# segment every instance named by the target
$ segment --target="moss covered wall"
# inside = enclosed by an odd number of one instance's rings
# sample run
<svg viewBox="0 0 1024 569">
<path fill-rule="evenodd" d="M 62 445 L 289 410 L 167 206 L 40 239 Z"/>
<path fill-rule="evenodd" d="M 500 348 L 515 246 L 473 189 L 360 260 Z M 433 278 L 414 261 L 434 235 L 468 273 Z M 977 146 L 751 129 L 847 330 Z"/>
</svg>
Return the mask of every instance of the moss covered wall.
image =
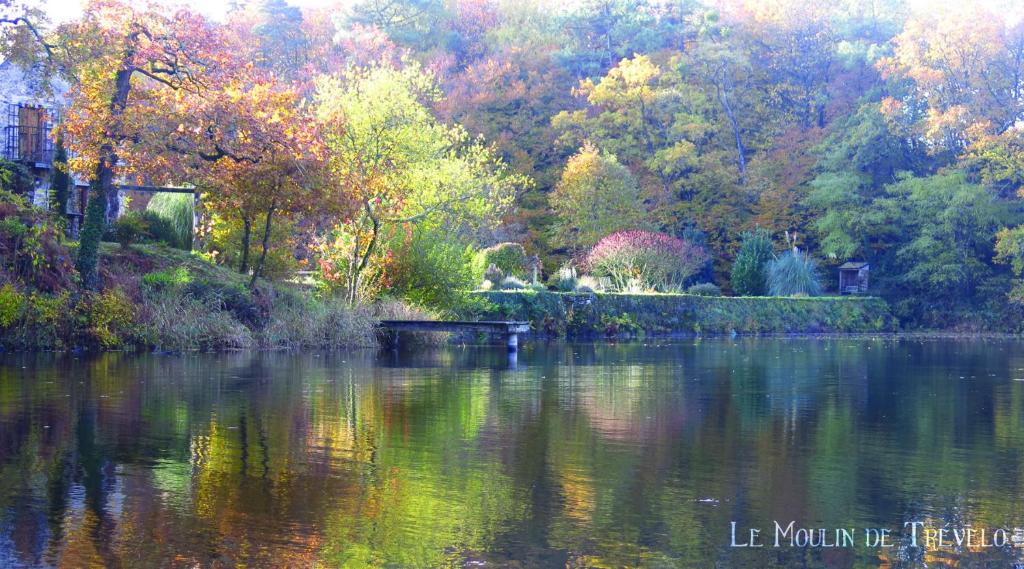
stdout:
<svg viewBox="0 0 1024 569">
<path fill-rule="evenodd" d="M 664 334 L 730 334 L 861 332 L 895 331 L 897 323 L 884 300 L 873 297 L 824 297 L 802 298 L 748 297 L 712 297 L 666 294 L 592 294 L 522 291 L 496 292 L 474 292 L 488 301 L 484 318 L 528 320 L 536 332 L 553 336 L 585 337 L 607 335 Z"/>
</svg>

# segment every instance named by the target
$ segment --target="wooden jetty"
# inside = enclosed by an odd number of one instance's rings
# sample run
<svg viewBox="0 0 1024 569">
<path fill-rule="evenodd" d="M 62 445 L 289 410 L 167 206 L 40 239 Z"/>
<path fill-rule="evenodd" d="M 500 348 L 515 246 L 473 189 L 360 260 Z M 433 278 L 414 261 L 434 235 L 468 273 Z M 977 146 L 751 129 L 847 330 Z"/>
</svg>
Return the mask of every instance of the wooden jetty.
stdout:
<svg viewBox="0 0 1024 569">
<path fill-rule="evenodd" d="M 424 332 L 485 332 L 503 334 L 509 351 L 514 352 L 518 350 L 518 334 L 528 332 L 530 328 L 528 322 L 522 321 L 442 321 L 420 320 L 381 320 L 380 327 L 394 333 L 392 340 L 397 347 L 397 332 L 403 331 Z"/>
</svg>

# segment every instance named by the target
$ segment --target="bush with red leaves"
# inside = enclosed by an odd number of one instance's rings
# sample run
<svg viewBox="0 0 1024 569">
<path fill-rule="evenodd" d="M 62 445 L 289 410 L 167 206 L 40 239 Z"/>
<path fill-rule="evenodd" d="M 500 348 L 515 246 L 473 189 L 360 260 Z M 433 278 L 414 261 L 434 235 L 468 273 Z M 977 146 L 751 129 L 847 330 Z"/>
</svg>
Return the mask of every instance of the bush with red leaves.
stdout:
<svg viewBox="0 0 1024 569">
<path fill-rule="evenodd" d="M 709 259 L 705 248 L 687 241 L 656 232 L 632 230 L 616 232 L 604 238 L 593 247 L 586 258 L 586 266 L 595 275 L 608 277 L 618 291 L 678 291 L 685 285 L 687 280 L 698 272 Z"/>
</svg>

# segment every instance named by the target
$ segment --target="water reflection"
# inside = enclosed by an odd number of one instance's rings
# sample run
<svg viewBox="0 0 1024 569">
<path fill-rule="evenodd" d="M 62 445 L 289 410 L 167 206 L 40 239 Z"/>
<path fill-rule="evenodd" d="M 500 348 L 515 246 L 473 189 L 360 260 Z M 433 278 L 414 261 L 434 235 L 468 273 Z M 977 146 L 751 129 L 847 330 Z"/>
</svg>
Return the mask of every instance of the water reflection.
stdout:
<svg viewBox="0 0 1024 569">
<path fill-rule="evenodd" d="M 46 355 L 7 356 L 0 361 L 0 566 L 135 567 L 309 567 L 412 566 L 583 567 L 606 566 L 697 567 L 985 565 L 1024 558 L 1015 547 L 867 548 L 837 549 L 745 549 L 728 547 L 730 523 L 769 530 L 774 519 L 809 527 L 901 528 L 906 521 L 993 528 L 1024 525 L 1024 381 L 1024 354 L 1014 342 L 865 339 L 740 339 L 655 345 L 525 345 L 513 368 L 504 349 L 453 348 L 411 353 L 243 354 L 174 357 L 109 355 L 84 359 Z"/>
</svg>

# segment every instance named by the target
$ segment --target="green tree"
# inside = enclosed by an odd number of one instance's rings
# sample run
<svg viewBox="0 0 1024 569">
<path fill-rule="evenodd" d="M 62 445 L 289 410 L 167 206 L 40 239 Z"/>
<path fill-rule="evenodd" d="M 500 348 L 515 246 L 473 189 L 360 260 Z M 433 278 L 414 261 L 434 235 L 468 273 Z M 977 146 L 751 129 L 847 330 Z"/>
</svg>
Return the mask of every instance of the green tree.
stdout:
<svg viewBox="0 0 1024 569">
<path fill-rule="evenodd" d="M 68 173 L 67 158 L 67 153 L 62 140 L 58 140 L 55 146 L 53 161 L 53 168 L 50 183 L 54 198 L 54 210 L 63 216 L 67 211 L 68 203 L 73 187 L 73 183 Z"/>
<path fill-rule="evenodd" d="M 26 195 L 30 192 L 33 186 L 33 180 L 31 174 L 23 164 L 10 161 L 0 158 L 0 190 L 4 190 L 19 194 Z"/>
<path fill-rule="evenodd" d="M 587 143 L 567 162 L 560 181 L 550 197 L 550 202 L 559 219 L 554 228 L 557 236 L 553 241 L 576 251 L 589 248 L 602 238 L 619 230 L 640 228 L 646 225 L 643 204 L 635 178 L 613 155 L 601 153 L 594 145 Z"/>
<path fill-rule="evenodd" d="M 742 241 L 732 269 L 730 282 L 734 292 L 738 295 L 749 296 L 763 296 L 767 289 L 767 277 L 766 266 L 773 257 L 773 245 L 769 231 L 763 228 L 759 228 L 754 231 L 746 232 L 742 235 Z"/>
<path fill-rule="evenodd" d="M 812 226 L 825 256 L 842 261 L 859 257 L 866 258 L 898 237 L 899 227 L 886 226 L 883 212 L 874 206 L 874 200 L 885 196 L 885 186 L 895 180 L 899 171 L 924 172 L 930 163 L 923 148 L 912 140 L 891 131 L 877 103 L 863 103 L 854 114 L 836 121 L 820 147 L 816 167 L 819 172 L 811 182 L 805 202 L 814 212 Z"/>
<path fill-rule="evenodd" d="M 1024 280 L 1020 280 L 1024 275 L 1024 225 L 1010 229 L 1004 228 L 997 232 L 995 250 L 996 254 L 995 261 L 1001 263 L 1010 265 L 1015 276 L 1014 286 L 1009 295 L 1010 300 L 1018 304 L 1024 304 Z"/>
<path fill-rule="evenodd" d="M 579 79 L 601 76 L 623 59 L 638 53 L 649 53 L 663 46 L 668 38 L 661 37 L 668 26 L 657 21 L 658 15 L 654 6 L 646 0 L 586 0 L 571 14 L 566 18 L 565 26 L 567 33 L 563 48 L 557 56 L 562 65 Z M 675 21 L 681 22 L 686 14 L 677 14 Z M 678 5 L 685 11 L 689 11 L 682 5 L 690 3 L 684 2 Z M 666 18 L 665 23 L 672 21 Z"/>
<path fill-rule="evenodd" d="M 1009 205 L 996 199 L 990 192 L 980 185 L 968 183 L 962 173 L 955 172 L 925 177 L 906 177 L 887 187 L 887 196 L 874 201 L 874 205 L 885 214 L 885 224 L 899 228 L 902 238 L 893 249 L 895 263 L 889 268 L 899 270 L 898 279 L 909 288 L 906 292 L 921 302 L 949 299 L 959 303 L 973 298 L 979 284 L 994 273 L 989 261 L 993 258 L 996 231 L 1011 219 Z"/>
<path fill-rule="evenodd" d="M 501 160 L 480 140 L 471 139 L 462 127 L 443 125 L 429 110 L 426 103 L 439 96 L 432 76 L 410 61 L 401 69 L 383 65 L 349 70 L 342 78 L 323 77 L 318 83 L 317 104 L 328 153 L 329 172 L 340 192 L 327 198 L 335 203 L 341 220 L 330 243 L 329 273 L 339 281 L 352 304 L 362 295 L 362 274 L 379 252 L 383 236 L 393 233 L 397 226 L 429 222 L 445 226 L 451 232 L 469 236 L 507 210 L 518 190 L 529 183 L 525 177 L 509 172 Z"/>
</svg>

